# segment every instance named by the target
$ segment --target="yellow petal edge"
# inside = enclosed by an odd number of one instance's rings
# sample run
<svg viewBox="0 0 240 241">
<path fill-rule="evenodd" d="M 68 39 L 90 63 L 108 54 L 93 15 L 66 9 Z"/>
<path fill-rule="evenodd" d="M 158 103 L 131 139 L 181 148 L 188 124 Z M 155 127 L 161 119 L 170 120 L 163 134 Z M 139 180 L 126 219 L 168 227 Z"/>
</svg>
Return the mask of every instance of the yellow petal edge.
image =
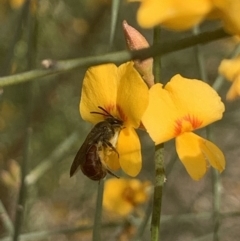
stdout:
<svg viewBox="0 0 240 241">
<path fill-rule="evenodd" d="M 179 158 L 183 164 L 189 174 L 193 180 L 198 180 L 202 178 L 205 174 L 209 166 L 209 164 L 221 172 L 225 169 L 225 159 L 223 154 L 221 150 L 214 144 L 204 139 L 193 133 L 189 132 L 190 133 L 185 133 L 181 135 L 176 138 L 176 148 Z"/>
</svg>

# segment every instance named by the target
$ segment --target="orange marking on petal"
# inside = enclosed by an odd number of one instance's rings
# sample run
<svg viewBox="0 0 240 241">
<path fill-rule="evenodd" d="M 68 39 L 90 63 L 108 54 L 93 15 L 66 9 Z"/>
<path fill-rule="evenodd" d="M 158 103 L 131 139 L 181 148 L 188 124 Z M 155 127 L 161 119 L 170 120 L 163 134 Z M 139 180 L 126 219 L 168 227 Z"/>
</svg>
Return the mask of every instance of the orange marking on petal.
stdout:
<svg viewBox="0 0 240 241">
<path fill-rule="evenodd" d="M 128 187 L 126 187 L 122 194 L 122 198 L 130 203 L 134 206 L 135 205 L 134 200 L 134 192 L 133 192 L 134 190 L 132 188 Z"/>
<path fill-rule="evenodd" d="M 175 136 L 177 136 L 181 134 L 182 133 L 191 131 L 198 128 L 202 125 L 202 120 L 200 120 L 195 116 L 188 114 L 180 118 L 175 121 L 175 128 L 174 133 L 175 131 Z"/>
<path fill-rule="evenodd" d="M 104 108 L 105 110 L 110 113 L 113 114 L 113 113 L 115 109 L 115 105 L 114 104 L 110 104 L 106 106 L 104 106 Z"/>
<path fill-rule="evenodd" d="M 116 107 L 117 108 L 117 112 L 119 116 L 120 119 L 124 122 L 126 122 L 128 118 L 127 117 L 122 109 L 118 104 Z"/>
</svg>

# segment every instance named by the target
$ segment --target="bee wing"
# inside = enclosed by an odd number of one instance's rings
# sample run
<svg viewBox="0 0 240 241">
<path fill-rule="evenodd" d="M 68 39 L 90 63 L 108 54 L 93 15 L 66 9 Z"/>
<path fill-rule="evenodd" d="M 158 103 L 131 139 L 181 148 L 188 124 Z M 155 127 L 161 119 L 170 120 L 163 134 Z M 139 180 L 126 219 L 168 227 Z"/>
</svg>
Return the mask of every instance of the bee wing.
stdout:
<svg viewBox="0 0 240 241">
<path fill-rule="evenodd" d="M 92 146 L 93 145 L 99 142 L 100 138 L 101 140 L 102 133 L 99 133 L 96 128 L 93 128 L 86 138 L 82 145 L 78 151 L 74 159 L 70 169 L 70 177 L 74 175 L 80 167 L 86 160 L 86 155 L 89 150 Z"/>
</svg>

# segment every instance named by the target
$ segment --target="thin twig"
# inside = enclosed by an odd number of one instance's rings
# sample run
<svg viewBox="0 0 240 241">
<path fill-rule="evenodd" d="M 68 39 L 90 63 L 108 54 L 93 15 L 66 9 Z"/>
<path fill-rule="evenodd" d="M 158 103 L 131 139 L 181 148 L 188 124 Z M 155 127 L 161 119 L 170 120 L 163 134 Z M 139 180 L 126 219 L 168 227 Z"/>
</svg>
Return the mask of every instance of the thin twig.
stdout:
<svg viewBox="0 0 240 241">
<path fill-rule="evenodd" d="M 22 6 L 18 13 L 18 14 L 15 25 L 15 30 L 11 32 L 13 32 L 13 37 L 8 46 L 8 52 L 4 59 L 4 63 L 1 64 L 1 68 L 2 72 L 1 75 L 8 75 L 10 71 L 16 45 L 22 35 L 22 26 L 25 19 L 28 14 L 29 1 L 25 1 Z"/>
<path fill-rule="evenodd" d="M 139 50 L 129 51 L 122 51 L 110 53 L 104 55 L 79 58 L 70 60 L 61 61 L 57 61 L 49 60 L 52 64 L 47 68 L 37 69 L 30 71 L 5 77 L 0 77 L 0 87 L 26 82 L 40 77 L 48 76 L 54 74 L 60 73 L 71 70 L 78 67 L 87 67 L 100 64 L 111 63 L 120 64 L 126 62 L 130 60 L 139 59 L 143 60 L 144 59 L 161 55 L 161 56 L 196 45 L 197 44 L 203 44 L 219 39 L 230 36 L 222 30 L 223 29 L 219 29 L 209 32 L 205 32 L 198 35 L 189 37 L 179 40 L 159 44 L 155 44 L 148 48 Z"/>
<path fill-rule="evenodd" d="M 101 241 L 101 228 L 102 206 L 103 195 L 104 187 L 104 181 L 102 178 L 99 182 L 98 189 L 97 200 L 96 204 L 96 208 L 94 222 L 93 233 L 92 240 L 95 241 Z"/>
<path fill-rule="evenodd" d="M 92 241 L 101 241 L 101 234 L 102 210 L 103 195 L 104 189 L 104 179 L 101 179 L 99 182 L 98 188 L 98 192 L 97 196 L 96 205 L 95 215 L 94 222 L 92 238 Z M 115 30 L 117 22 L 118 14 L 120 6 L 120 1 L 118 0 L 113 0 L 112 2 L 111 17 L 111 21 L 109 45 L 109 49 L 110 51 L 113 44 L 113 40 L 115 35 Z"/>
<path fill-rule="evenodd" d="M 21 183 L 18 200 L 16 211 L 15 221 L 14 226 L 14 230 L 13 241 L 17 241 L 19 238 L 20 231 L 22 226 L 22 222 L 24 210 L 26 195 L 26 186 L 24 182 L 25 177 L 27 172 L 29 160 L 30 158 L 30 145 L 32 133 L 32 129 L 31 128 L 27 128 L 24 149 L 23 161 L 21 165 Z"/>
<path fill-rule="evenodd" d="M 162 55 L 156 55 L 158 56 L 154 56 L 154 67 L 153 65 L 154 79 L 155 83 L 159 83 L 161 80 L 161 59 Z M 154 28 L 153 36 L 154 40 L 153 44 L 157 44 L 155 45 L 161 44 L 160 40 L 161 34 L 161 29 L 159 27 L 155 27 L 157 28 Z"/>
<path fill-rule="evenodd" d="M 220 215 L 221 194 L 221 186 L 220 175 L 218 171 L 214 169 L 212 170 L 213 176 L 213 199 L 214 221 L 213 239 L 213 241 L 219 241 L 219 231 L 221 218 Z"/>
<path fill-rule="evenodd" d="M 47 230 L 34 232 L 23 234 L 20 235 L 20 241 L 29 241 L 47 239 L 51 236 L 62 234 L 70 234 L 80 232 L 84 232 L 89 231 L 93 229 L 92 225 L 90 225 L 86 226 L 78 227 L 64 228 L 53 230 Z M 110 222 L 112 223 L 107 223 L 102 225 L 104 229 L 105 228 L 115 228 L 119 226 L 121 224 L 118 222 Z M 9 241 L 11 240 L 10 237 L 7 237 L 0 239 L 0 241 Z"/>
<path fill-rule="evenodd" d="M 163 164 L 163 158 L 164 146 L 165 145 L 161 144 L 155 147 L 155 183 L 153 201 L 152 221 L 151 222 L 151 241 L 159 241 L 160 221 L 161 210 L 162 198 L 162 192 L 165 179 L 165 176 Z"/>
<path fill-rule="evenodd" d="M 137 241 L 141 240 L 141 239 L 148 224 L 150 217 L 152 213 L 152 204 L 153 200 L 151 198 L 148 203 L 148 205 L 146 209 L 145 214 L 141 222 L 141 223 L 138 228 L 135 236 L 132 240 L 133 241 Z"/>
<path fill-rule="evenodd" d="M 32 112 L 34 107 L 33 104 L 34 101 L 33 83 L 29 83 L 27 87 L 28 100 L 28 104 L 26 112 L 26 127 L 25 142 L 24 147 L 23 160 L 21 166 L 21 184 L 19 192 L 18 202 L 16 210 L 16 213 L 14 227 L 13 241 L 18 241 L 21 230 L 23 219 L 24 208 L 25 204 L 27 188 L 24 180 L 27 174 L 28 170 L 28 166 L 31 156 L 31 140 L 32 136 L 31 119 Z M 31 56 L 31 53 L 34 52 L 33 47 L 34 46 L 32 42 L 34 37 L 35 28 L 35 24 L 36 18 L 30 14 L 29 7 L 30 5 L 30 1 L 28 0 L 28 24 L 27 22 L 28 50 L 27 56 L 28 64 L 28 68 L 31 68 L 33 64 Z"/>
<path fill-rule="evenodd" d="M 38 239 L 43 239 L 54 235 L 63 234 L 70 234 L 78 232 L 83 232 L 92 230 L 93 227 L 90 225 L 87 226 L 75 227 L 53 230 L 46 230 L 23 234 L 20 235 L 20 240 L 23 241 L 30 241 Z M 212 218 L 213 214 L 214 213 L 208 212 L 202 212 L 200 213 L 189 213 L 178 215 L 162 215 L 161 219 L 161 223 L 163 224 L 167 224 L 170 222 L 171 224 L 176 223 L 183 223 L 188 222 L 186 223 L 192 222 L 196 219 L 208 219 Z M 235 211 L 237 212 L 228 212 L 220 213 L 222 219 L 226 218 L 239 217 L 240 217 L 240 211 Z M 102 224 L 102 228 L 115 228 L 122 224 L 118 222 L 112 222 L 103 224 L 105 223 Z M 9 241 L 12 239 L 9 237 L 5 237 L 1 239 L 0 240 L 1 241 Z"/>
<path fill-rule="evenodd" d="M 198 44 L 194 46 L 195 54 L 197 62 L 197 64 L 199 71 L 200 77 L 203 81 L 208 82 L 207 74 L 205 70 L 205 63 L 203 55 L 201 51 L 201 47 L 200 44 Z M 200 32 L 199 26 L 197 26 L 193 28 L 193 33 L 194 35 L 198 35 Z"/>
<path fill-rule="evenodd" d="M 5 228 L 12 237 L 14 230 L 13 224 L 3 204 L 1 200 L 0 201 L 0 216 L 3 224 Z"/>
<path fill-rule="evenodd" d="M 164 158 L 164 144 L 160 144 L 156 146 L 155 147 L 155 154 L 154 158 L 155 168 L 155 181 L 153 199 L 152 219 L 151 222 L 151 241 L 157 241 L 161 240 L 159 236 L 160 232 L 160 221 L 161 213 L 162 195 L 163 187 L 165 179 L 164 164 L 163 166 Z M 161 68 L 161 58 L 159 57 L 155 57 L 154 60 L 154 64 L 153 69 L 155 82 L 160 82 L 161 76 L 161 72 L 160 74 Z M 159 44 L 160 42 L 160 28 L 155 28 L 154 31 L 154 43 Z"/>
<path fill-rule="evenodd" d="M 110 46 L 109 48 L 111 49 L 113 45 L 113 42 L 115 35 L 118 17 L 120 6 L 120 2 L 122 1 L 118 0 L 114 0 L 112 1 L 111 16 L 111 22 L 110 31 L 109 46 Z"/>
<path fill-rule="evenodd" d="M 42 176 L 43 175 L 58 162 L 63 158 L 63 157 L 77 141 L 79 138 L 79 134 L 76 132 L 74 132 L 69 136 L 55 148 L 52 152 L 46 159 L 42 160 L 40 164 L 33 169 L 26 177 L 25 179 L 25 183 L 28 185 L 32 185 L 36 183 Z"/>
</svg>

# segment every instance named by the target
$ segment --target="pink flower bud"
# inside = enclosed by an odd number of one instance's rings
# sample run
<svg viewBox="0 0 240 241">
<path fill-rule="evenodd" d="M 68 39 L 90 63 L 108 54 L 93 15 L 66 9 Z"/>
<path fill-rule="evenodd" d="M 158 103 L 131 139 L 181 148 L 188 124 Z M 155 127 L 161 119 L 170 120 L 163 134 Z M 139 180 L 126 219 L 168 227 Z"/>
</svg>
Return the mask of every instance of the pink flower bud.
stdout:
<svg viewBox="0 0 240 241">
<path fill-rule="evenodd" d="M 123 28 L 126 41 L 127 45 L 130 50 L 137 50 L 150 47 L 149 46 L 149 44 L 143 35 L 134 28 L 132 26 L 128 25 L 127 21 L 123 20 Z M 149 58 L 147 59 L 142 61 L 138 60 L 134 60 L 134 66 L 138 72 L 139 72 L 146 84 L 150 87 L 155 84 L 154 83 L 154 77 L 152 72 L 153 62 L 153 58 Z"/>
</svg>

